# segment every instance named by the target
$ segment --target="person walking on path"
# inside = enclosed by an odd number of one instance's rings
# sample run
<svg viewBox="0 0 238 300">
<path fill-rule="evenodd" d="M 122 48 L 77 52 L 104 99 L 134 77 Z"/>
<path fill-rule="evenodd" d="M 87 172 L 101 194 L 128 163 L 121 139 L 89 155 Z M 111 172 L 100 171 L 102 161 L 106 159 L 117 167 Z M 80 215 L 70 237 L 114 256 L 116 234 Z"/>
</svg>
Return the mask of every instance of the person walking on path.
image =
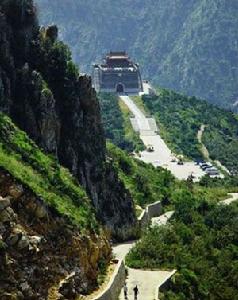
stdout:
<svg viewBox="0 0 238 300">
<path fill-rule="evenodd" d="M 125 300 L 129 299 L 128 298 L 128 288 L 126 283 L 125 281 L 124 288 L 124 296 Z"/>
<path fill-rule="evenodd" d="M 137 298 L 139 291 L 137 285 L 136 285 L 133 290 L 134 292 L 134 300 L 137 300 Z"/>
</svg>

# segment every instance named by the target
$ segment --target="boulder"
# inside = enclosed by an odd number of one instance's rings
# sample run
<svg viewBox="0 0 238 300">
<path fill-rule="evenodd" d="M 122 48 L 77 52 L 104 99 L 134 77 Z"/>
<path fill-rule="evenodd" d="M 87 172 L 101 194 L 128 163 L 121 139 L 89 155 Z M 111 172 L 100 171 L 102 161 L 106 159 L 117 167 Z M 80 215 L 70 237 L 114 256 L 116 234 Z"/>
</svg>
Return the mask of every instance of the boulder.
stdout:
<svg viewBox="0 0 238 300">
<path fill-rule="evenodd" d="M 11 187 L 10 185 L 9 192 L 10 196 L 11 196 L 15 199 L 17 199 L 21 197 L 23 193 L 23 187 L 20 185 L 12 185 Z"/>
<path fill-rule="evenodd" d="M 40 219 L 45 218 L 47 215 L 47 210 L 42 206 L 37 206 L 36 210 L 35 211 L 36 217 Z"/>
<path fill-rule="evenodd" d="M 10 246 L 13 246 L 18 243 L 19 240 L 21 239 L 22 235 L 21 233 L 16 233 L 18 234 L 12 234 L 6 239 L 6 243 Z"/>
<path fill-rule="evenodd" d="M 29 250 L 29 241 L 27 237 L 25 236 L 21 237 L 23 238 L 18 242 L 17 248 L 20 250 L 21 250 L 28 248 Z"/>
<path fill-rule="evenodd" d="M 0 212 L 0 222 L 4 223 L 7 222 L 11 221 L 11 215 L 6 209 Z"/>
<path fill-rule="evenodd" d="M 5 209 L 10 206 L 10 202 L 9 198 L 2 198 L 0 195 L 0 211 L 4 210 Z"/>
</svg>

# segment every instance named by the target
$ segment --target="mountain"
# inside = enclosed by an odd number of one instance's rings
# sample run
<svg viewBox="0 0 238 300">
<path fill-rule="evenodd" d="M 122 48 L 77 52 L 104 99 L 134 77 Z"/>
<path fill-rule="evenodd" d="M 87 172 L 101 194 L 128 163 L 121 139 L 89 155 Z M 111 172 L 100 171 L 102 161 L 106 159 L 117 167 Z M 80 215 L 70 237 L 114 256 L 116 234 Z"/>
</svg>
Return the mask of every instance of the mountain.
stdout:
<svg viewBox="0 0 238 300">
<path fill-rule="evenodd" d="M 151 0 L 145 1 L 120 0 L 116 1 L 104 0 L 95 1 L 71 0 L 64 1 L 56 0 L 36 0 L 40 17 L 40 21 L 43 25 L 55 23 L 59 25 L 60 37 L 69 44 L 73 52 L 73 56 L 83 72 L 90 72 L 92 64 L 97 61 L 101 61 L 103 55 L 110 50 L 126 50 L 134 59 L 140 63 L 144 78 L 152 80 L 156 85 L 178 91 L 191 96 L 195 96 L 230 109 L 237 110 L 236 102 L 238 98 L 237 88 L 238 77 L 238 4 L 236 0 L 228 1 L 224 0 L 161 0 L 157 1 Z"/>
<path fill-rule="evenodd" d="M 0 299 L 45 299 L 62 295 L 67 299 L 74 299 L 76 295 L 89 293 L 98 286 L 98 276 L 102 270 L 100 270 L 100 261 L 109 262 L 111 255 L 111 249 L 105 233 L 96 219 L 95 210 L 84 189 L 67 169 L 60 166 L 53 156 L 44 154 L 28 136 L 14 125 L 8 117 L 0 113 L 0 275 Z M 75 286 L 74 290 L 69 286 Z"/>
<path fill-rule="evenodd" d="M 57 26 L 39 29 L 35 8 L 31 0 L 23 1 L 3 0 L 1 4 L 0 25 L 0 111 L 8 114 L 17 125 L 23 130 L 46 152 L 56 156 L 59 162 L 70 170 L 86 190 L 95 208 L 98 219 L 105 224 L 115 236 L 122 238 L 130 234 L 130 230 L 135 224 L 134 208 L 131 196 L 120 180 L 110 161 L 106 156 L 106 144 L 101 119 L 99 104 L 95 93 L 91 86 L 91 81 L 89 77 L 80 75 L 77 68 L 72 61 L 70 52 L 67 46 L 57 40 Z"/>
</svg>

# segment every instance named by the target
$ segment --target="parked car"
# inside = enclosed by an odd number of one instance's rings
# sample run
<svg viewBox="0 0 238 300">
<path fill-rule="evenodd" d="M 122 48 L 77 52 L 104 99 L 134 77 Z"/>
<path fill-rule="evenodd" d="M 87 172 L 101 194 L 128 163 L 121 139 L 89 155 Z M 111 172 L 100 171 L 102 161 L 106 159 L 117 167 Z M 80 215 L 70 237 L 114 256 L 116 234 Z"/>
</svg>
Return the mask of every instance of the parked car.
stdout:
<svg viewBox="0 0 238 300">
<path fill-rule="evenodd" d="M 196 160 L 195 163 L 195 165 L 199 165 L 200 167 L 200 165 L 205 163 L 205 161 L 201 160 Z"/>
<path fill-rule="evenodd" d="M 208 170 L 206 171 L 209 176 L 219 176 L 220 174 L 218 170 Z"/>
<path fill-rule="evenodd" d="M 179 159 L 177 163 L 179 165 L 184 165 L 184 163 L 182 159 Z"/>
<path fill-rule="evenodd" d="M 214 173 L 218 173 L 219 175 L 219 170 L 218 172 L 217 168 L 213 167 L 209 168 L 207 168 L 206 171 L 206 173 L 210 174 Z"/>
<path fill-rule="evenodd" d="M 149 152 L 153 152 L 154 151 L 154 147 L 152 145 L 148 145 L 147 148 L 148 153 Z"/>
<path fill-rule="evenodd" d="M 202 169 L 204 171 L 209 168 L 213 167 L 211 164 L 205 163 L 200 166 Z"/>
</svg>

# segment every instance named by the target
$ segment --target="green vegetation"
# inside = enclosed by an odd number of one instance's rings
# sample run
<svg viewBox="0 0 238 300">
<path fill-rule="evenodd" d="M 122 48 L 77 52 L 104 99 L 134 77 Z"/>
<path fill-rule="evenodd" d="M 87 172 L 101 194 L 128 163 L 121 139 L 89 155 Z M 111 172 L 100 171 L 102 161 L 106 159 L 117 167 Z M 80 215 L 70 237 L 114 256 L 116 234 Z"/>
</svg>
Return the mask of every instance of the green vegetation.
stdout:
<svg viewBox="0 0 238 300">
<path fill-rule="evenodd" d="M 232 113 L 218 108 L 194 97 L 187 97 L 168 90 L 158 89 L 158 96 L 150 97 L 143 96 L 144 103 L 149 110 L 155 117 L 160 126 L 160 132 L 162 136 L 170 146 L 176 153 L 181 154 L 194 159 L 198 159 L 202 158 L 201 150 L 201 146 L 198 141 L 197 134 L 202 124 L 206 125 L 202 138 L 202 141 L 208 150 L 212 160 L 218 160 L 232 172 L 237 174 L 238 168 L 238 116 Z"/>
<path fill-rule="evenodd" d="M 188 181 L 177 181 L 170 172 L 162 168 L 156 168 L 139 160 L 129 156 L 123 151 L 112 144 L 108 142 L 107 146 L 108 154 L 113 160 L 114 166 L 118 171 L 120 178 L 125 184 L 125 185 L 130 192 L 134 200 L 135 204 L 145 207 L 148 204 L 161 200 L 166 210 L 174 208 L 177 197 L 177 193 L 182 190 L 188 191 L 192 190 L 193 194 L 202 199 L 206 199 L 213 202 L 228 198 L 227 193 L 231 191 L 238 191 L 238 188 L 235 187 L 237 182 L 228 182 L 228 178 L 226 185 L 221 182 L 218 184 L 212 183 L 208 177 L 209 182 L 204 179 L 203 184 L 193 184 Z"/>
<path fill-rule="evenodd" d="M 25 133 L 19 130 L 11 121 L 8 117 L 0 113 L 0 166 L 9 172 L 13 176 L 45 201 L 46 204 L 56 209 L 61 215 L 65 216 L 73 223 L 83 229 L 96 229 L 97 225 L 93 211 L 89 200 L 84 190 L 72 176 L 67 169 L 60 166 L 53 157 L 45 155 L 28 137 Z"/>
<path fill-rule="evenodd" d="M 169 226 L 157 227 L 152 228 L 148 231 L 131 251 L 127 257 L 127 263 L 130 267 L 141 268 L 145 268 L 176 269 L 177 271 L 168 290 L 159 299 L 175 300 L 196 299 L 206 300 L 211 299 L 222 299 L 224 300 L 237 299 L 238 249 L 238 225 L 237 221 L 238 209 L 237 203 L 229 206 L 220 205 L 198 198 L 188 191 L 179 191 L 175 200 L 175 206 L 176 212 Z"/>
<path fill-rule="evenodd" d="M 145 105 L 141 97 L 142 96 L 131 96 L 132 99 L 137 106 L 143 113 L 146 116 L 150 117 L 150 115 L 151 115 L 149 110 Z"/>
<path fill-rule="evenodd" d="M 141 0 L 133 1 L 90 0 L 86 1 L 82 0 L 53 1 L 48 0 L 35 0 L 39 7 L 40 19 L 41 24 L 57 24 L 60 29 L 62 38 L 69 44 L 73 51 L 74 57 L 84 72 L 90 72 L 92 62 L 100 61 L 105 52 L 111 49 L 127 49 L 130 55 L 134 57 L 140 64 L 145 78 L 151 79 L 160 86 L 210 100 L 214 103 L 231 108 L 233 103 L 237 101 L 238 69 L 237 43 L 238 39 L 238 20 L 237 16 L 238 10 L 237 1 L 211 0 L 173 0 L 145 1 Z"/>
<path fill-rule="evenodd" d="M 108 151 L 108 155 L 112 158 L 115 166 L 119 173 L 120 178 L 125 184 L 125 185 L 130 192 L 134 200 L 134 202 L 144 208 L 148 204 L 161 200 L 162 201 L 167 202 L 171 195 L 175 187 L 176 183 L 175 179 L 170 172 L 161 168 L 155 168 L 151 165 L 138 160 L 133 158 L 129 156 L 124 152 L 112 144 L 108 143 L 107 146 Z M 177 187 L 179 187 L 179 183 Z"/>
<path fill-rule="evenodd" d="M 138 133 L 135 133 L 130 122 L 130 114 L 129 110 L 125 104 L 119 99 L 117 95 L 112 94 L 108 93 L 101 93 L 97 96 L 99 96 L 99 100 L 101 108 L 102 118 L 105 131 L 106 138 L 119 147 L 129 152 L 138 151 L 145 149 L 144 148 L 143 144 L 139 137 Z"/>
<path fill-rule="evenodd" d="M 145 147 L 142 141 L 139 136 L 139 134 L 135 132 L 131 124 L 130 117 L 132 116 L 130 111 L 126 104 L 121 100 L 119 100 L 119 104 L 123 119 L 124 123 L 125 133 L 125 139 L 132 141 L 133 145 L 133 150 L 136 152 L 141 151 L 145 149 Z"/>
</svg>

